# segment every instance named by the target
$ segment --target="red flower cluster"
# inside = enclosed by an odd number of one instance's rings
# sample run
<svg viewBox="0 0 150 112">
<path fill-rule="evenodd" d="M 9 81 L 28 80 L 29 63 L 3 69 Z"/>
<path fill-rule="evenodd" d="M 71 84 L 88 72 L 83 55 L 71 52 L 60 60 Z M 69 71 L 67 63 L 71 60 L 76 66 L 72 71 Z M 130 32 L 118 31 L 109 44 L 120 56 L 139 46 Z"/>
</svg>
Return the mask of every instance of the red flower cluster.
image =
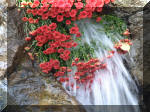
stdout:
<svg viewBox="0 0 150 112">
<path fill-rule="evenodd" d="M 69 60 L 71 52 L 70 53 L 70 48 L 75 47 L 78 45 L 76 42 L 74 42 L 70 35 L 67 35 L 57 31 L 57 25 L 61 22 L 66 24 L 69 29 L 69 33 L 74 35 L 75 33 L 76 37 L 81 37 L 81 34 L 77 25 L 75 24 L 73 27 L 72 21 L 74 21 L 86 18 L 90 18 L 92 17 L 94 12 L 101 12 L 104 5 L 104 4 L 108 4 L 111 1 L 113 2 L 114 0 L 61 0 L 34 0 L 34 2 L 23 2 L 21 3 L 21 7 L 29 6 L 27 7 L 26 13 L 30 15 L 22 18 L 23 22 L 28 22 L 31 24 L 36 24 L 40 22 L 38 21 L 52 19 L 52 21 L 57 21 L 58 23 L 58 24 L 54 23 L 52 23 L 49 25 L 44 25 L 31 32 L 30 31 L 30 35 L 34 37 L 37 42 L 37 46 L 44 48 L 43 53 L 43 54 L 48 55 L 50 55 L 54 53 L 61 59 L 65 61 Z M 101 62 L 97 59 L 91 59 L 87 62 L 79 62 L 79 58 L 76 58 L 72 65 L 77 67 L 77 71 L 74 76 L 74 79 L 79 83 L 85 83 L 89 81 L 90 81 L 91 84 L 93 82 L 94 74 L 95 70 L 103 69 L 107 68 L 105 63 L 101 61 Z M 69 81 L 69 77 L 65 77 L 65 73 L 73 71 L 70 68 L 62 66 L 61 68 L 60 63 L 57 59 L 50 59 L 50 61 L 48 62 L 44 62 L 40 64 L 40 67 L 44 73 L 49 73 L 54 68 L 57 72 L 53 76 L 58 77 L 60 82 L 64 82 Z M 31 40 L 30 36 L 25 38 L 26 42 Z M 32 55 L 32 53 L 28 53 L 31 59 L 35 59 Z M 99 17 L 97 17 L 96 21 L 98 22 L 102 19 Z M 74 85 L 75 84 L 70 85 L 73 87 Z M 45 48 L 45 46 L 49 46 Z M 79 86 L 76 87 L 79 88 Z"/>
<path fill-rule="evenodd" d="M 54 53 L 58 53 L 60 54 L 60 58 L 64 60 L 65 61 L 67 61 L 70 57 L 70 53 L 69 48 L 76 47 L 77 45 L 77 43 L 73 41 L 70 35 L 66 35 L 61 33 L 57 31 L 56 30 L 57 26 L 56 23 L 52 23 L 48 26 L 49 25 L 45 25 L 40 27 L 34 31 L 30 33 L 32 36 L 36 36 L 35 39 L 36 41 L 37 39 L 37 46 L 41 46 L 40 47 L 47 43 L 49 44 L 49 48 L 48 48 L 42 52 L 47 55 L 50 54 Z"/>
<path fill-rule="evenodd" d="M 78 83 L 87 83 L 85 82 L 93 80 L 94 76 L 94 72 L 97 70 L 101 69 L 105 69 L 106 68 L 106 64 L 104 62 L 100 62 L 99 59 L 91 59 L 87 62 L 79 62 L 79 60 L 77 57 L 74 62 L 73 61 L 72 66 L 76 66 L 77 68 L 77 72 L 75 74 L 74 79 L 77 80 Z"/>
<path fill-rule="evenodd" d="M 55 77 L 59 77 L 59 80 L 62 84 L 64 82 L 68 82 L 69 80 L 69 78 L 64 75 L 67 74 L 67 73 L 72 71 L 70 68 L 66 67 L 60 67 L 59 71 L 54 74 Z"/>
<path fill-rule="evenodd" d="M 40 64 L 40 68 L 42 69 L 42 72 L 47 73 L 48 73 L 53 69 L 54 69 L 58 70 L 60 67 L 60 62 L 57 60 L 50 59 L 50 61 L 49 62 L 45 62 Z"/>
<path fill-rule="evenodd" d="M 42 20 L 47 20 L 49 18 L 56 18 L 57 22 L 61 22 L 65 20 L 67 25 L 70 25 L 72 20 L 73 21 L 78 20 L 86 18 L 91 18 L 93 14 L 93 12 L 101 12 L 104 5 L 104 4 L 108 4 L 111 1 L 113 2 L 114 0 L 85 0 L 84 2 L 80 0 L 74 1 L 76 0 L 44 0 L 38 1 L 40 0 L 34 0 L 34 2 L 23 2 L 21 3 L 22 7 L 28 6 L 31 7 L 27 9 L 26 13 L 28 14 L 32 14 L 34 18 L 34 16 L 38 16 L 38 19 L 29 18 L 25 17 L 21 19 L 24 21 L 29 21 L 29 23 L 38 23 L 41 17 Z M 98 17 L 96 21 L 100 21 L 100 17 L 99 19 Z M 71 20 L 69 20 L 65 18 L 69 18 Z"/>
</svg>

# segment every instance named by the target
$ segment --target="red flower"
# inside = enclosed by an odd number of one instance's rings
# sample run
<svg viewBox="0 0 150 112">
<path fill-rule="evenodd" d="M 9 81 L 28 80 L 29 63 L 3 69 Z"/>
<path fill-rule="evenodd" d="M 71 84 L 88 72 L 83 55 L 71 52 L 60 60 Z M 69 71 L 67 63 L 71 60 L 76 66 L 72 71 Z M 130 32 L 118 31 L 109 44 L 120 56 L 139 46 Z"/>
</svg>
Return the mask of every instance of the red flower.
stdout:
<svg viewBox="0 0 150 112">
<path fill-rule="evenodd" d="M 44 51 L 42 52 L 45 54 L 51 54 L 56 52 L 57 51 L 53 48 L 49 48 Z"/>
<path fill-rule="evenodd" d="M 40 3 L 39 0 L 34 0 L 34 3 L 35 7 L 38 7 Z"/>
<path fill-rule="evenodd" d="M 28 19 L 27 17 L 23 17 L 22 20 L 23 21 L 25 22 L 29 20 Z"/>
<path fill-rule="evenodd" d="M 97 12 L 101 12 L 102 11 L 102 7 L 97 7 L 96 10 Z"/>
<path fill-rule="evenodd" d="M 42 15 L 42 20 L 47 20 L 48 18 L 48 14 L 46 13 Z"/>
<path fill-rule="evenodd" d="M 93 7 L 94 8 L 91 3 L 87 4 L 86 3 L 85 10 L 85 11 L 89 11 L 87 12 L 92 11 L 93 11 Z"/>
<path fill-rule="evenodd" d="M 91 11 L 89 12 L 88 13 L 87 17 L 90 18 L 92 18 L 93 13 Z"/>
<path fill-rule="evenodd" d="M 49 62 L 45 62 L 43 63 L 42 63 L 39 65 L 43 72 L 46 73 L 47 73 L 52 70 L 52 64 Z"/>
<path fill-rule="evenodd" d="M 71 4 L 67 3 L 66 3 L 64 7 L 66 8 L 64 8 L 65 12 L 69 12 L 71 9 Z"/>
<path fill-rule="evenodd" d="M 79 29 L 76 25 L 74 28 L 73 26 L 70 30 L 70 33 L 73 34 L 77 34 L 79 31 Z"/>
<path fill-rule="evenodd" d="M 80 78 L 80 76 L 74 76 L 74 79 L 79 80 Z"/>
<path fill-rule="evenodd" d="M 72 62 L 71 66 L 76 66 L 76 63 L 74 62 Z"/>
<path fill-rule="evenodd" d="M 62 34 L 60 39 L 58 40 L 61 42 L 66 41 L 66 37 L 68 37 L 64 34 Z"/>
<path fill-rule="evenodd" d="M 131 40 L 127 39 L 124 39 L 125 42 L 129 42 Z"/>
<path fill-rule="evenodd" d="M 101 17 L 97 17 L 96 20 L 96 22 L 100 22 L 101 21 Z"/>
<path fill-rule="evenodd" d="M 62 83 L 65 82 L 65 78 L 61 78 L 58 80 Z"/>
<path fill-rule="evenodd" d="M 30 18 L 28 19 L 29 23 L 34 23 L 34 19 L 32 18 Z"/>
<path fill-rule="evenodd" d="M 68 12 L 64 13 L 63 12 L 64 17 L 69 18 L 70 16 Z"/>
<path fill-rule="evenodd" d="M 57 41 L 55 42 L 49 42 L 50 47 L 55 48 L 59 47 L 60 43 L 61 42 Z"/>
<path fill-rule="evenodd" d="M 31 39 L 31 37 L 26 37 L 25 39 L 26 41 L 30 41 Z"/>
<path fill-rule="evenodd" d="M 98 2 L 97 0 L 96 7 L 103 7 L 104 5 L 104 0 L 99 0 Z"/>
<path fill-rule="evenodd" d="M 40 35 L 36 36 L 35 40 L 36 40 L 41 43 L 44 44 L 48 41 L 48 38 L 44 36 Z"/>
<path fill-rule="evenodd" d="M 69 78 L 67 77 L 64 79 L 67 81 L 69 81 Z"/>
<path fill-rule="evenodd" d="M 72 9 L 69 14 L 70 14 L 70 17 L 75 17 L 77 13 L 77 10 L 76 9 Z"/>
<path fill-rule="evenodd" d="M 79 58 L 75 58 L 75 62 L 78 62 L 79 60 Z"/>
<path fill-rule="evenodd" d="M 75 41 L 72 45 L 74 47 L 76 47 L 78 45 Z"/>
<path fill-rule="evenodd" d="M 54 76 L 58 77 L 59 76 L 64 76 L 64 72 L 59 71 L 55 73 Z"/>
<path fill-rule="evenodd" d="M 53 65 L 54 69 L 59 69 L 60 67 L 60 62 L 58 60 L 54 60 Z"/>
<path fill-rule="evenodd" d="M 60 22 L 64 21 L 63 20 L 63 16 L 62 15 L 58 15 L 57 17 L 57 21 Z"/>
<path fill-rule="evenodd" d="M 66 61 L 71 58 L 70 57 L 70 56 L 65 54 L 61 54 L 60 57 L 61 58 L 65 61 Z"/>
<path fill-rule="evenodd" d="M 37 12 L 37 14 L 42 16 L 44 12 L 42 9 L 39 9 Z"/>
<path fill-rule="evenodd" d="M 59 69 L 63 72 L 66 72 L 67 68 L 68 67 L 62 67 Z"/>
<path fill-rule="evenodd" d="M 66 24 L 69 25 L 71 24 L 71 21 L 70 20 L 66 20 Z"/>
<path fill-rule="evenodd" d="M 53 35 L 55 39 L 60 39 L 61 37 L 61 33 L 56 31 L 55 32 L 54 30 Z"/>
<path fill-rule="evenodd" d="M 105 0 L 105 4 L 108 4 L 110 1 L 111 0 Z"/>
<path fill-rule="evenodd" d="M 81 37 L 81 33 L 79 31 L 76 35 L 76 37 Z"/>
<path fill-rule="evenodd" d="M 27 9 L 26 13 L 28 14 L 32 13 L 32 10 L 31 9 Z"/>
<path fill-rule="evenodd" d="M 37 11 L 39 10 L 36 9 L 32 10 L 32 12 L 33 16 L 37 15 Z"/>
<path fill-rule="evenodd" d="M 76 21 L 77 18 L 76 17 L 72 17 L 71 19 L 72 21 Z"/>
<path fill-rule="evenodd" d="M 69 35 L 68 35 L 66 36 L 66 40 L 68 40 L 72 37 Z"/>
<path fill-rule="evenodd" d="M 77 9 L 82 9 L 83 7 L 83 3 L 81 2 L 76 2 L 78 3 L 74 3 Z"/>
<path fill-rule="evenodd" d="M 57 28 L 57 24 L 55 23 L 51 23 L 49 26 L 51 30 L 55 30 Z"/>
<path fill-rule="evenodd" d="M 81 19 L 86 18 L 88 13 L 85 11 L 81 11 L 79 15 L 80 20 Z"/>
<path fill-rule="evenodd" d="M 49 71 L 47 70 L 42 70 L 42 72 L 48 74 Z"/>
<path fill-rule="evenodd" d="M 39 21 L 38 19 L 35 19 L 34 22 L 35 23 L 37 24 Z"/>
<path fill-rule="evenodd" d="M 71 72 L 73 70 L 71 69 L 67 69 L 67 72 Z"/>
<path fill-rule="evenodd" d="M 64 50 L 65 49 L 62 48 L 58 49 L 58 53 L 62 53 Z"/>
<path fill-rule="evenodd" d="M 70 55 L 71 52 L 69 50 L 65 50 L 62 52 L 66 55 Z"/>
<path fill-rule="evenodd" d="M 106 64 L 102 64 L 102 69 L 105 68 L 106 68 L 107 64 L 105 63 Z"/>
</svg>

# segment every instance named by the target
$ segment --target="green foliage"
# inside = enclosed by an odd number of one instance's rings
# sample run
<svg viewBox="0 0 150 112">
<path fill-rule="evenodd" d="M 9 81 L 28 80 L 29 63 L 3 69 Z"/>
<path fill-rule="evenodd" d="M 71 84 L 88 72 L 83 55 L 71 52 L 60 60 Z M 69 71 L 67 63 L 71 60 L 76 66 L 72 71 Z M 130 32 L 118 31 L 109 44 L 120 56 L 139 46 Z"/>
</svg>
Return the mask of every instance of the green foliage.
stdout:
<svg viewBox="0 0 150 112">
<path fill-rule="evenodd" d="M 108 36 L 109 37 L 111 38 L 113 42 L 114 42 L 118 41 L 116 39 L 116 35 L 119 35 L 121 35 L 120 38 L 119 37 L 119 36 L 118 37 L 120 39 L 121 39 L 123 38 L 121 37 L 126 38 L 123 34 L 126 29 L 127 29 L 127 25 L 126 24 L 123 20 L 118 17 L 111 15 L 103 15 L 102 17 L 102 21 L 101 19 L 100 24 L 102 24 L 104 28 L 104 31 Z"/>
</svg>

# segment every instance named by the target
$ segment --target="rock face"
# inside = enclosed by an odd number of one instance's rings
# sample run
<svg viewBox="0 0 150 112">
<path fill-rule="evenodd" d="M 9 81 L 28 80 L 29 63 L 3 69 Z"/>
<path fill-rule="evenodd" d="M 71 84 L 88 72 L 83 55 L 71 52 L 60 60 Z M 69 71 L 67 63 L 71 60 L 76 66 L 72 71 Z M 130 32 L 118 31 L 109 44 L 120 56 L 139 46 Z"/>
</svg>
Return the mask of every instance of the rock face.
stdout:
<svg viewBox="0 0 150 112">
<path fill-rule="evenodd" d="M 143 34 L 144 33 L 143 37 L 144 35 L 143 45 L 144 49 L 142 50 L 144 51 L 143 54 L 143 63 L 144 67 L 143 65 L 144 69 L 143 67 L 144 73 L 143 88 L 144 100 L 144 104 L 145 104 L 147 108 L 147 112 L 149 112 L 150 110 L 149 106 L 150 104 L 150 2 L 149 5 L 148 3 L 144 9 L 144 20 L 143 22 L 145 23 L 143 24 L 144 26 Z"/>
<path fill-rule="evenodd" d="M 3 77 L 4 79 L 4 74 L 7 68 L 7 23 L 6 25 L 7 19 L 7 4 L 5 0 L 1 0 L 0 3 L 0 79 Z M 7 102 L 7 96 L 6 89 L 3 84 L 4 83 L 3 81 L 5 80 L 0 80 L 0 107 L 0 111 L 6 106 Z"/>
<path fill-rule="evenodd" d="M 7 64 L 7 75 L 11 74 L 11 73 L 15 68 L 16 70 L 15 65 L 19 64 L 21 60 L 21 56 L 22 57 L 26 54 L 23 51 L 25 45 L 24 36 L 25 36 L 23 26 L 23 22 L 21 21 L 22 13 L 17 11 L 17 8 L 13 8 L 9 10 L 8 9 L 7 26 L 8 24 L 7 31 L 8 29 L 7 34 L 7 40 L 8 38 L 7 45 L 8 45 L 7 48 L 7 55 L 8 53 L 7 59 L 8 57 Z"/>
<path fill-rule="evenodd" d="M 114 4 L 118 6 L 119 7 L 143 7 L 147 4 L 149 0 L 115 0 Z"/>
<path fill-rule="evenodd" d="M 1 80 L 0 83 L 0 109 L 1 111 L 4 107 L 5 109 L 5 107 L 7 103 L 7 88 L 4 84 L 6 83 L 6 80 Z"/>
<path fill-rule="evenodd" d="M 21 64 L 17 65 L 17 69 L 11 75 L 7 77 L 8 81 L 8 94 L 14 99 L 16 104 L 21 105 L 63 105 L 73 105 L 77 104 L 77 103 L 72 96 L 71 98 L 68 94 L 64 93 L 66 92 L 62 89 L 61 84 L 60 84 L 51 76 L 43 76 L 41 73 L 37 63 L 33 62 L 35 63 L 33 64 L 30 59 L 24 58 L 24 60 Z"/>
<path fill-rule="evenodd" d="M 133 58 L 135 63 L 134 64 L 130 63 L 130 67 L 132 72 L 136 77 L 137 75 L 137 77 L 142 84 L 143 78 L 143 52 L 142 54 L 143 50 L 143 11 L 140 11 L 129 17 L 129 21 L 128 19 L 130 25 L 129 26 L 131 33 L 132 31 L 131 37 L 132 35 L 133 46 L 130 52 L 130 56 Z"/>
<path fill-rule="evenodd" d="M 6 19 L 7 21 L 7 11 L 5 5 L 3 7 L 2 3 L 5 1 L 2 0 L 0 3 L 0 77 L 2 77 L 5 72 L 5 71 L 7 67 L 7 26 L 6 21 L 7 23 Z"/>
</svg>

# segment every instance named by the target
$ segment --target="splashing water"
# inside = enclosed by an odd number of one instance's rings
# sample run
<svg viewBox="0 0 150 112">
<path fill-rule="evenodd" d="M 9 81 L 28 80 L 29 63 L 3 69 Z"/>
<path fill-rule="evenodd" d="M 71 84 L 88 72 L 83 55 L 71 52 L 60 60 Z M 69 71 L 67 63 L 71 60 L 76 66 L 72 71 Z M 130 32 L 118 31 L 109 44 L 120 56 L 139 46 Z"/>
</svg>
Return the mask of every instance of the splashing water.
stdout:
<svg viewBox="0 0 150 112">
<path fill-rule="evenodd" d="M 123 60 L 124 59 L 123 55 L 121 55 L 115 52 L 114 56 L 112 58 L 106 59 L 107 67 L 107 69 L 101 70 L 99 70 L 95 72 L 95 76 L 91 89 L 86 88 L 86 91 L 83 85 L 79 89 L 68 87 L 71 89 L 68 89 L 65 83 L 63 85 L 67 92 L 72 95 L 75 96 L 78 101 L 83 105 L 138 105 L 137 94 L 138 94 L 138 90 L 136 85 L 132 79 L 131 75 L 129 73 L 124 65 Z M 99 43 L 102 43 L 102 46 L 105 46 L 110 49 L 116 51 L 114 47 L 114 45 L 110 38 L 103 32 L 100 31 L 104 30 L 102 25 L 95 23 L 91 20 L 87 19 L 79 21 L 77 23 L 81 31 L 85 33 L 82 36 L 82 43 L 87 43 L 92 47 L 94 47 L 91 43 L 92 40 L 95 40 L 96 44 L 97 47 L 98 45 L 98 49 L 95 49 L 95 53 L 97 58 L 102 59 L 102 58 L 107 56 L 108 51 L 103 48 L 99 46 Z M 70 82 L 68 83 L 74 82 L 74 83 L 76 87 L 76 81 L 70 75 Z M 120 37 L 117 33 L 115 39 L 117 40 L 121 39 L 121 35 Z"/>
</svg>

